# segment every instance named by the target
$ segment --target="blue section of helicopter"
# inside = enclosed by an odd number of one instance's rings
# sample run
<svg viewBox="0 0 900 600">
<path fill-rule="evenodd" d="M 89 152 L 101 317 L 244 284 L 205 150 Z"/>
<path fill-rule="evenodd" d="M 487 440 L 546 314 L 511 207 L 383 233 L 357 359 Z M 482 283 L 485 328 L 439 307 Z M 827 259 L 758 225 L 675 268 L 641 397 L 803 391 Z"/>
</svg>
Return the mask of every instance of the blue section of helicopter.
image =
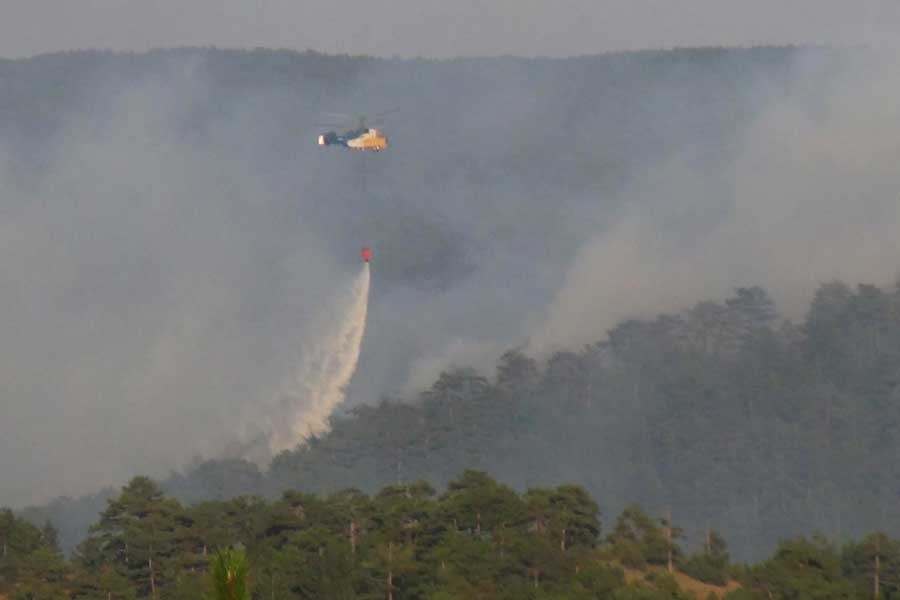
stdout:
<svg viewBox="0 0 900 600">
<path fill-rule="evenodd" d="M 356 138 L 362 135 L 368 131 L 368 129 L 364 128 L 346 132 L 341 134 L 332 131 L 325 133 L 320 136 L 320 145 L 333 145 L 348 146 L 348 141 Z"/>
</svg>

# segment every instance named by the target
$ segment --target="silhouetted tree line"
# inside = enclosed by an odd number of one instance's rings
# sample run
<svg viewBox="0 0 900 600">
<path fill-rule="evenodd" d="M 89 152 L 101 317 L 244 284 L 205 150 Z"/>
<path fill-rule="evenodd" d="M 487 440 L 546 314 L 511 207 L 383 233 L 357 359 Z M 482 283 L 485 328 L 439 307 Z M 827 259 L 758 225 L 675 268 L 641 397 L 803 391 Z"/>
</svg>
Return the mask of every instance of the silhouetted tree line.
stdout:
<svg viewBox="0 0 900 600">
<path fill-rule="evenodd" d="M 423 481 L 386 486 L 371 496 L 351 487 L 322 497 L 290 489 L 273 502 L 254 495 L 184 506 L 149 479 L 138 476 L 113 497 L 69 560 L 63 557 L 52 525 L 40 529 L 6 511 L 0 512 L 0 593 L 12 600 L 75 599 L 199 598 L 208 590 L 212 564 L 217 597 L 246 597 L 245 583 L 253 599 L 377 598 L 381 599 L 528 598 L 676 600 L 703 597 L 736 600 L 807 598 L 900 598 L 900 542 L 879 532 L 839 547 L 822 537 L 795 537 L 780 544 L 774 555 L 755 565 L 732 564 L 726 544 L 717 531 L 707 531 L 704 544 L 688 556 L 681 544 L 682 530 L 667 516 L 657 519 L 635 505 L 628 505 L 604 534 L 598 507 L 582 486 L 533 487 L 520 494 L 479 471 L 467 471 L 451 480 L 442 494 Z M 228 589 L 229 570 L 235 571 L 237 589 Z"/>
</svg>

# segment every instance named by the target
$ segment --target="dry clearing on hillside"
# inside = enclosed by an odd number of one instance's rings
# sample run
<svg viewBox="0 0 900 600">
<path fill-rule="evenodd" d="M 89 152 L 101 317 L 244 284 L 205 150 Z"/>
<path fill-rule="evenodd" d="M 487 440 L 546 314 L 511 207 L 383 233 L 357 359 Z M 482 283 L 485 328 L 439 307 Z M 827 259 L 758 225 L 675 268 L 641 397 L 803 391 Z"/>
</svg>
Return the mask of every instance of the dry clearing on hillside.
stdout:
<svg viewBox="0 0 900 600">
<path fill-rule="evenodd" d="M 725 586 L 719 586 L 708 584 L 692 578 L 682 572 L 674 571 L 673 576 L 679 587 L 683 590 L 691 594 L 699 600 L 706 600 L 711 592 L 718 598 L 722 598 L 725 594 L 734 590 L 741 586 L 735 581 L 731 581 Z M 645 581 L 647 574 L 654 572 L 664 572 L 665 569 L 658 567 L 650 567 L 645 571 L 627 568 L 623 567 L 625 578 L 628 583 L 639 583 Z"/>
</svg>

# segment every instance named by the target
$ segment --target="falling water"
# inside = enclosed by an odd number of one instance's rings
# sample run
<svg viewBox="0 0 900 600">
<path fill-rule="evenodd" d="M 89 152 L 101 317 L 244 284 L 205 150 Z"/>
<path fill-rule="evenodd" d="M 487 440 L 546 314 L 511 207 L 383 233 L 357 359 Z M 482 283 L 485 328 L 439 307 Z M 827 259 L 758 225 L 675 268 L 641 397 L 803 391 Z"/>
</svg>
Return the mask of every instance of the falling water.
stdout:
<svg viewBox="0 0 900 600">
<path fill-rule="evenodd" d="M 244 445 L 243 456 L 260 464 L 265 464 L 278 453 L 295 447 L 308 437 L 326 430 L 329 417 L 334 409 L 344 399 L 344 389 L 354 374 L 358 361 L 366 324 L 370 283 L 370 267 L 366 262 L 344 298 L 337 300 L 337 322 L 306 352 L 297 369 L 272 401 L 264 415 L 256 414 L 254 423 L 248 425 L 255 432 L 250 442 Z"/>
</svg>

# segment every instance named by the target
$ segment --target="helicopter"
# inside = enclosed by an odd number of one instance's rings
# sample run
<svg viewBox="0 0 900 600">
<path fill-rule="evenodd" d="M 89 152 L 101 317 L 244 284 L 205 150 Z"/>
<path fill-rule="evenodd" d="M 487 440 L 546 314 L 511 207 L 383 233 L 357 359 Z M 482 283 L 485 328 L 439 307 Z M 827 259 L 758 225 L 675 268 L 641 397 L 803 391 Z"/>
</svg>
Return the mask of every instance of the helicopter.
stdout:
<svg viewBox="0 0 900 600">
<path fill-rule="evenodd" d="M 382 151 L 388 147 L 388 140 L 385 134 L 379 129 L 366 125 L 366 115 L 358 115 L 357 120 L 357 126 L 342 133 L 338 133 L 332 130 L 318 136 L 318 146 L 330 146 L 335 145 L 357 150 Z M 378 125 L 383 116 L 399 110 L 397 108 L 385 111 L 376 114 L 374 120 Z M 345 120 L 355 118 L 342 113 L 325 113 L 330 116 Z M 326 124 L 324 126 L 336 127 L 340 125 Z"/>
</svg>

